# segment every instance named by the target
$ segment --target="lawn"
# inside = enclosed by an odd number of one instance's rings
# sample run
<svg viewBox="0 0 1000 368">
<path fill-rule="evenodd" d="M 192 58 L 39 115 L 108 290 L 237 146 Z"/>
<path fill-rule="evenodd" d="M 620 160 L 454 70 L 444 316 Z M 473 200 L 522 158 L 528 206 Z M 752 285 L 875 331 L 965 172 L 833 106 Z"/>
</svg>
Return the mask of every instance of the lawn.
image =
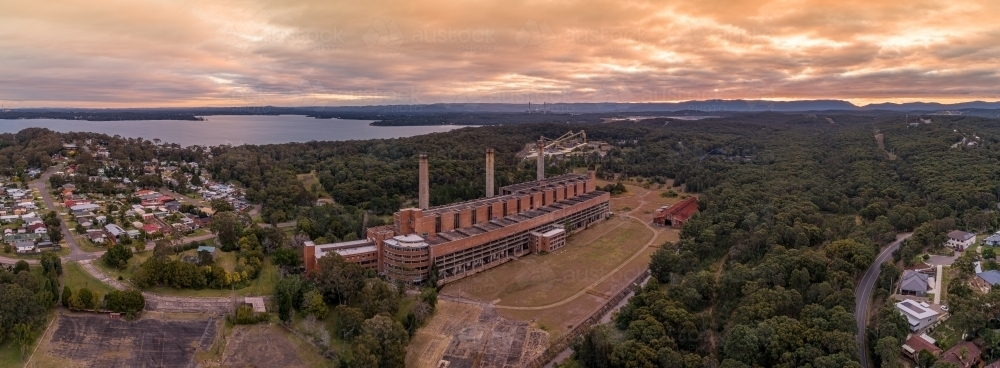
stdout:
<svg viewBox="0 0 1000 368">
<path fill-rule="evenodd" d="M 12 258 L 23 259 L 40 259 L 42 254 L 43 253 L 33 254 L 22 254 L 14 252 L 9 253 L 4 253 L 0 254 L 6 257 Z M 68 245 L 63 242 L 60 251 L 54 252 L 56 254 L 61 257 L 64 256 L 69 255 L 71 251 L 70 250 Z"/>
<path fill-rule="evenodd" d="M 80 249 L 86 252 L 97 252 L 106 251 L 107 249 L 106 247 L 97 245 L 98 244 L 93 243 L 90 239 L 85 236 L 76 236 L 77 242 Z"/>
<path fill-rule="evenodd" d="M 952 326 L 952 319 L 943 322 L 929 335 L 937 341 L 939 347 L 943 350 L 949 349 L 961 341 L 960 331 Z"/>
<path fill-rule="evenodd" d="M 20 347 L 14 343 L 14 338 L 9 338 L 0 343 L 0 366 L 5 367 L 12 367 L 23 366 L 24 362 L 20 358 Z"/>
<path fill-rule="evenodd" d="M 75 292 L 81 288 L 85 287 L 94 292 L 105 295 L 114 289 L 108 285 L 96 279 L 82 269 L 78 263 L 74 262 L 64 263 L 63 285 L 68 287 Z M 96 263 L 101 261 L 94 261 Z"/>
<path fill-rule="evenodd" d="M 466 295 L 480 300 L 491 301 L 499 300 L 498 304 L 509 306 L 539 306 L 564 300 L 596 282 L 627 260 L 646 245 L 653 235 L 639 220 L 617 217 L 603 222 L 587 230 L 570 236 L 565 247 L 546 255 L 529 255 L 446 286 L 442 292 L 451 295 Z"/>
</svg>

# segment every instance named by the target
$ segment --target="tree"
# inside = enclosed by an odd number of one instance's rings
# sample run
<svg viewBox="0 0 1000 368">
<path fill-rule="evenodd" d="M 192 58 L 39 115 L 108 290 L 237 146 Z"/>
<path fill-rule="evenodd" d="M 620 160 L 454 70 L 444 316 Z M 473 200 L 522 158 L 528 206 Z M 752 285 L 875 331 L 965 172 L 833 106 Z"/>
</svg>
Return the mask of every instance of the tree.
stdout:
<svg viewBox="0 0 1000 368">
<path fill-rule="evenodd" d="M 70 303 L 70 299 L 72 295 L 72 292 L 69 286 L 64 286 L 63 291 L 61 297 L 61 301 L 63 306 L 68 308 L 71 306 Z"/>
<path fill-rule="evenodd" d="M 378 367 L 391 368 L 404 367 L 406 352 L 406 346 L 409 337 L 406 331 L 400 323 L 385 315 L 380 315 L 362 322 L 362 333 L 354 341 L 355 351 L 358 351 L 357 347 L 364 347 L 363 351 L 368 351 L 373 356 L 378 357 Z"/>
<path fill-rule="evenodd" d="M 887 336 L 876 341 L 874 352 L 876 356 L 878 356 L 881 362 L 881 367 L 892 367 L 899 366 L 899 358 L 900 352 L 899 345 L 899 340 L 892 336 Z"/>
<path fill-rule="evenodd" d="M 221 245 L 222 251 L 231 251 L 237 249 L 237 242 L 241 236 L 243 230 L 241 225 L 234 213 L 230 212 L 217 212 L 212 218 L 210 225 L 210 229 L 218 235 L 218 239 Z"/>
<path fill-rule="evenodd" d="M 20 355 L 22 361 L 27 348 L 34 342 L 33 330 L 30 324 L 19 323 L 14 326 L 12 333 L 16 344 L 17 343 L 20 348 Z"/>
<path fill-rule="evenodd" d="M 77 297 L 79 301 L 78 308 L 83 309 L 93 309 L 95 305 L 94 295 L 90 289 L 86 288 L 81 288 L 74 297 Z"/>
<path fill-rule="evenodd" d="M 982 254 L 983 258 L 986 259 L 996 259 L 996 251 L 991 247 L 983 247 Z"/>
<path fill-rule="evenodd" d="M 56 254 L 50 252 L 46 252 L 41 255 L 40 263 L 43 268 L 44 274 L 49 275 L 58 276 L 62 276 L 63 270 L 61 260 Z"/>
<path fill-rule="evenodd" d="M 936 356 L 925 349 L 922 349 L 918 355 L 918 366 L 922 368 L 930 368 L 934 365 L 937 360 Z"/>
<path fill-rule="evenodd" d="M 145 242 L 140 242 L 134 247 L 137 252 L 141 252 L 145 251 L 146 247 L 146 246 Z"/>
<path fill-rule="evenodd" d="M 335 324 L 336 332 L 342 339 L 349 340 L 361 333 L 362 325 L 365 321 L 363 312 L 359 309 L 342 305 L 338 305 L 335 309 L 337 320 Z"/>
<path fill-rule="evenodd" d="M 224 212 L 231 212 L 236 211 L 232 204 L 225 200 L 221 199 L 213 199 L 210 203 L 212 210 L 217 213 Z"/>
<path fill-rule="evenodd" d="M 315 316 L 320 319 L 324 319 L 328 311 L 328 309 L 322 296 L 319 292 L 314 290 L 306 293 L 303 297 L 302 308 L 305 313 Z"/>
<path fill-rule="evenodd" d="M 302 301 L 302 287 L 303 283 L 301 278 L 297 275 L 292 276 L 286 277 L 279 280 L 275 287 L 275 296 L 278 306 L 279 312 L 279 316 L 282 321 L 290 321 L 293 307 L 301 304 L 295 300 Z"/>
<path fill-rule="evenodd" d="M 282 247 L 272 252 L 272 257 L 271 259 L 273 264 L 284 267 L 297 267 L 301 265 L 301 258 L 299 252 L 289 247 Z"/>
<path fill-rule="evenodd" d="M 109 248 L 105 254 L 101 258 L 104 263 L 110 267 L 113 267 L 121 270 L 125 269 L 129 261 L 133 255 L 131 248 L 121 245 L 116 245 Z"/>
<path fill-rule="evenodd" d="M 730 332 L 729 336 L 726 340 L 723 349 L 726 357 L 734 359 L 748 365 L 752 365 L 756 362 L 759 349 L 759 342 L 757 334 L 753 328 L 743 325 L 736 325 Z"/>
<path fill-rule="evenodd" d="M 15 265 L 13 271 L 14 274 L 17 274 L 23 271 L 29 271 L 29 267 L 28 263 L 24 260 L 20 260 L 15 263 Z"/>
<path fill-rule="evenodd" d="M 310 277 L 315 281 L 317 289 L 332 303 L 343 304 L 359 293 L 365 286 L 365 270 L 359 265 L 355 263 L 346 261 L 338 254 L 331 252 L 318 260 L 316 269 L 311 273 Z"/>
<path fill-rule="evenodd" d="M 140 291 L 136 290 L 121 291 L 117 290 L 113 290 L 104 296 L 105 305 L 107 309 L 117 312 L 125 313 L 126 317 L 130 319 L 135 317 L 144 309 L 145 303 L 144 297 Z"/>
</svg>

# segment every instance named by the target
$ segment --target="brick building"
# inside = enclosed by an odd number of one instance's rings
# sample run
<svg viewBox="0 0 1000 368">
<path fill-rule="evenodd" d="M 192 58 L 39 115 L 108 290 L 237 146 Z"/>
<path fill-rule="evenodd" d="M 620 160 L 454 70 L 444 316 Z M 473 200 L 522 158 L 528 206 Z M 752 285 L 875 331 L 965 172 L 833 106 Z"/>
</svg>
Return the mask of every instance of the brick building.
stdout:
<svg viewBox="0 0 1000 368">
<path fill-rule="evenodd" d="M 368 228 L 365 240 L 321 245 L 306 243 L 304 254 L 307 271 L 314 269 L 318 259 L 330 251 L 336 252 L 349 261 L 362 263 L 391 279 L 412 283 L 423 283 L 429 279 L 432 268 L 437 268 L 439 284 L 454 281 L 532 253 L 550 252 L 564 246 L 567 236 L 605 218 L 609 212 L 610 194 L 597 190 L 593 171 L 587 174 L 568 174 L 546 179 L 540 169 L 538 180 L 499 188 L 500 195 L 494 197 L 491 183 L 487 183 L 487 197 L 479 199 L 433 207 L 402 209 L 394 214 L 394 225 Z M 419 193 L 427 193 L 426 156 L 421 154 Z M 492 178 L 492 151 L 487 150 L 487 178 Z M 421 198 L 420 203 L 426 206 L 426 198 Z"/>
</svg>

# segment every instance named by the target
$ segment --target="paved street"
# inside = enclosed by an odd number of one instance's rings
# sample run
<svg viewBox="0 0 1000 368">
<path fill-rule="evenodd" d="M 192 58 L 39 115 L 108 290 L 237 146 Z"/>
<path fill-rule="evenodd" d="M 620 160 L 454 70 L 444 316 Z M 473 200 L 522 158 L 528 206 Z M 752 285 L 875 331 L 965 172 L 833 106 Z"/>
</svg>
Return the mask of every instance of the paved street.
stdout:
<svg viewBox="0 0 1000 368">
<path fill-rule="evenodd" d="M 880 266 L 891 258 L 894 251 L 898 248 L 902 241 L 910 237 L 912 233 L 906 233 L 897 235 L 897 240 L 889 245 L 878 255 L 876 259 L 867 271 L 855 291 L 856 303 L 855 317 L 857 322 L 857 326 L 858 332 L 856 338 L 858 346 L 860 363 L 863 368 L 871 367 L 866 347 L 867 331 L 866 326 L 871 294 L 880 272 Z"/>
<path fill-rule="evenodd" d="M 60 225 L 64 240 L 70 250 L 70 254 L 61 258 L 65 261 L 74 261 L 92 259 L 97 258 L 93 254 L 82 251 L 72 233 L 64 221 L 60 220 Z M 56 211 L 55 203 L 47 188 L 48 182 L 53 173 L 61 169 L 64 165 L 52 166 L 42 174 L 39 179 L 28 183 L 32 189 L 38 190 L 44 201 L 47 208 L 46 213 L 49 210 Z"/>
</svg>

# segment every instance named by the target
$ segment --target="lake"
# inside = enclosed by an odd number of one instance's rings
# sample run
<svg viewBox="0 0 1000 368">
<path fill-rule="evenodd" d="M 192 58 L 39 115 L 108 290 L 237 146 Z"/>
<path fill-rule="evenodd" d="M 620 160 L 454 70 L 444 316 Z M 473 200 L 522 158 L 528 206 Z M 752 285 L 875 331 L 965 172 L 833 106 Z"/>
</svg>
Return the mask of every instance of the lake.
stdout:
<svg viewBox="0 0 1000 368">
<path fill-rule="evenodd" d="M 206 121 L 160 120 L 132 121 L 91 121 L 46 119 L 0 120 L 0 133 L 14 133 L 29 127 L 41 127 L 60 132 L 93 132 L 126 137 L 141 137 L 148 140 L 158 138 L 165 142 L 180 144 L 184 146 L 197 145 L 209 146 L 227 144 L 275 144 L 292 142 L 357 140 L 399 138 L 453 130 L 463 126 L 412 126 L 392 127 L 370 126 L 371 120 L 317 119 L 299 115 L 214 115 L 204 117 Z"/>
</svg>

